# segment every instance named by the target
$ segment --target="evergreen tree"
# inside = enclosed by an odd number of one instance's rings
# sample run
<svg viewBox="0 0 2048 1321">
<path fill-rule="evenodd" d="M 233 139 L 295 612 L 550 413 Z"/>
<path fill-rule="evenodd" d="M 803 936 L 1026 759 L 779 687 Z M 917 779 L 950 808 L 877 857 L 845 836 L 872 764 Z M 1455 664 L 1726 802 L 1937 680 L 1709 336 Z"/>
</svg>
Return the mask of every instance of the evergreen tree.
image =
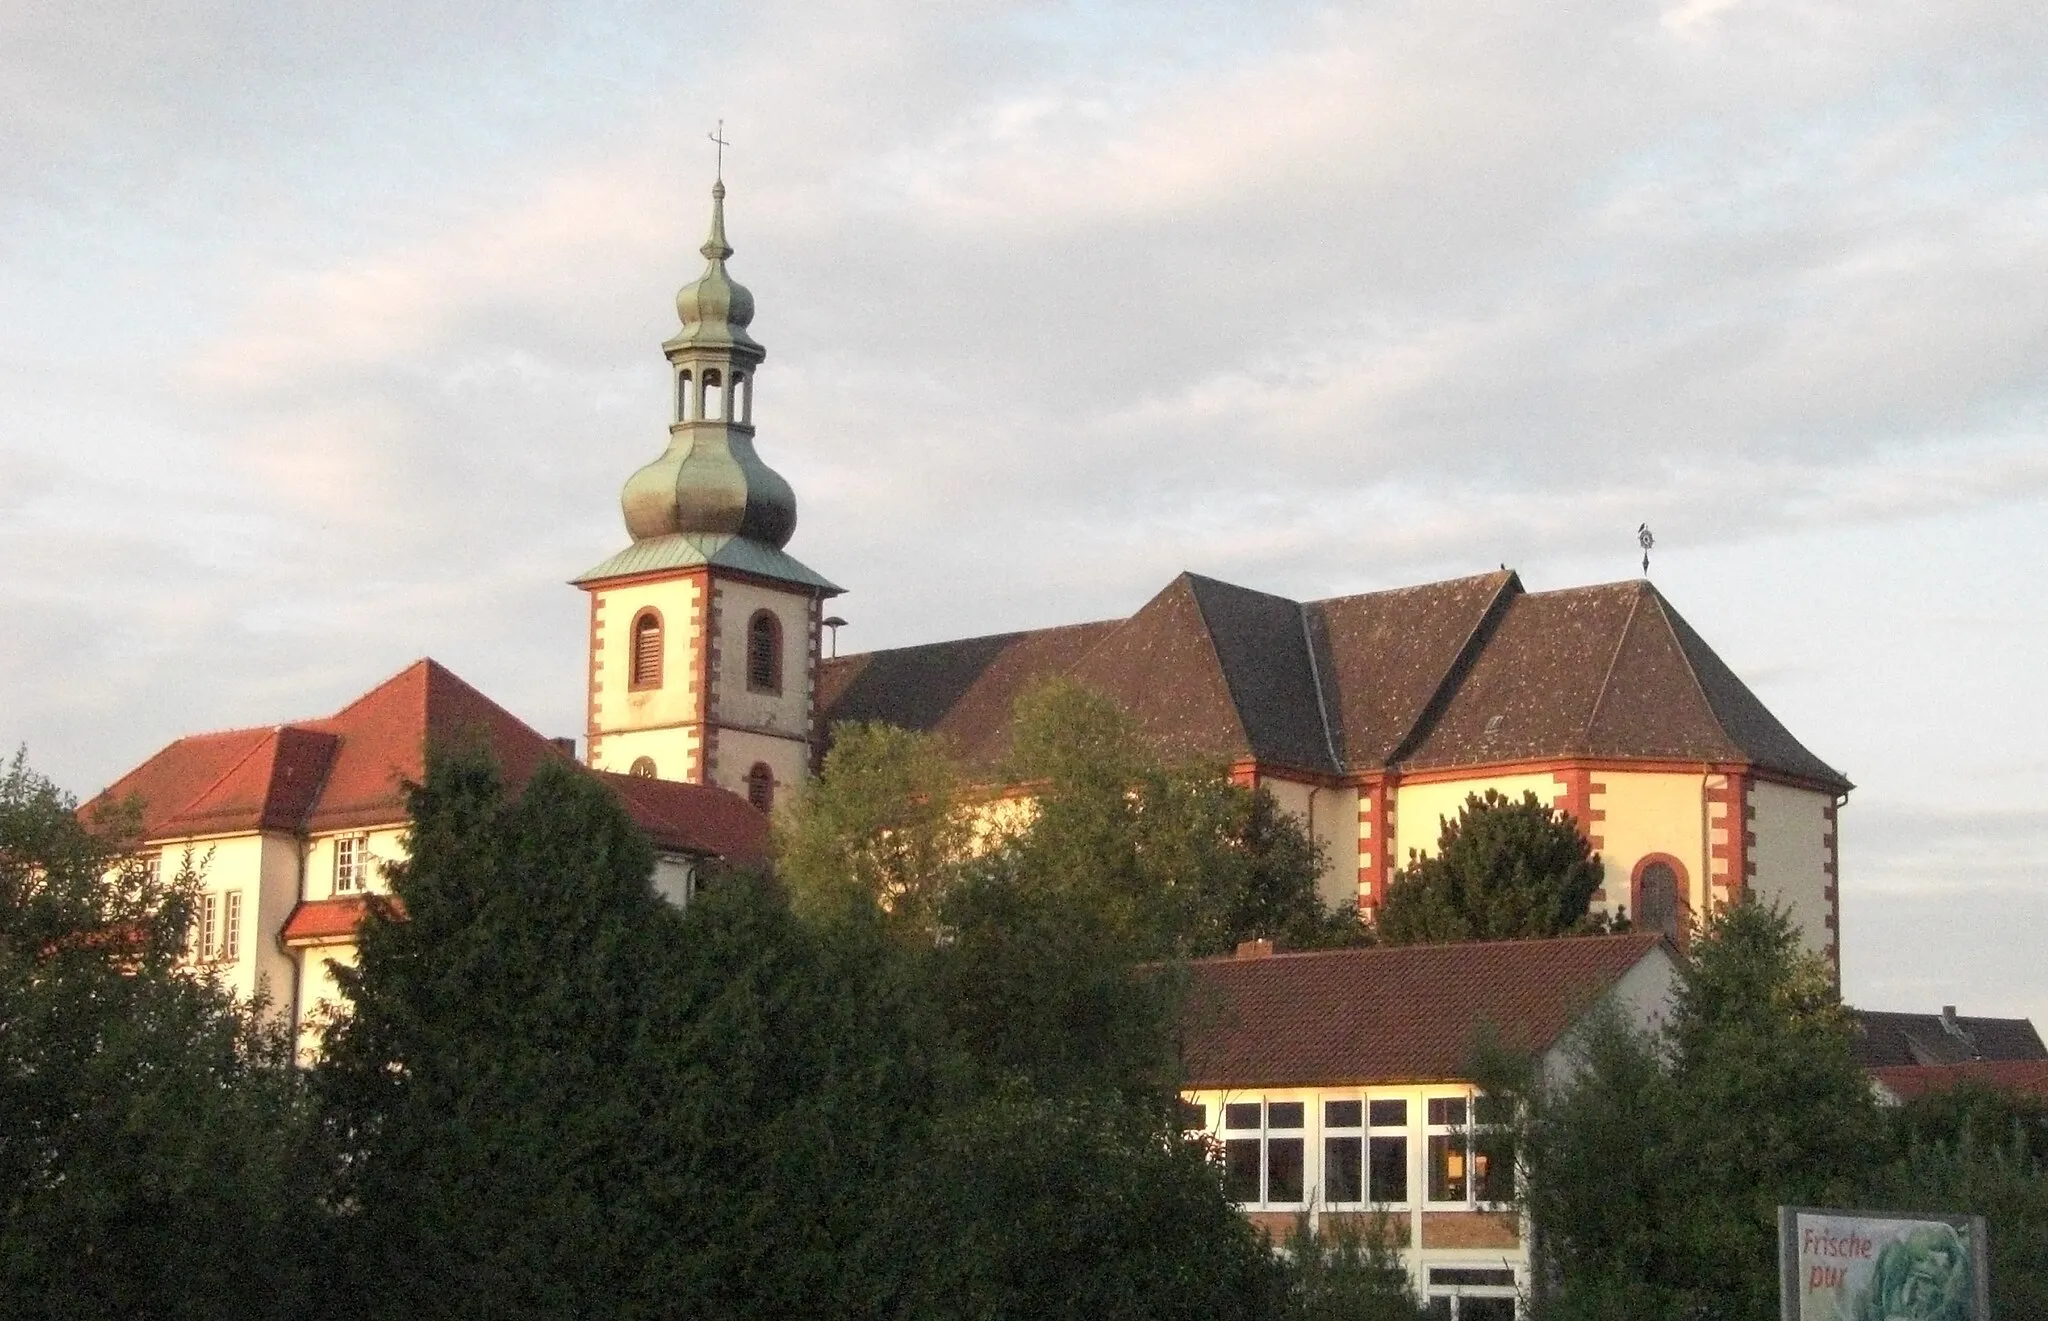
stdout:
<svg viewBox="0 0 2048 1321">
<path fill-rule="evenodd" d="M 259 1005 L 242 1005 L 182 958 L 200 875 L 191 857 L 163 872 L 132 851 L 135 806 L 86 827 L 71 801 L 17 755 L 0 775 L 0 1301 L 8 1314 L 53 1317 L 229 1318 L 286 1315 L 301 1303 L 297 1233 L 309 1206 L 297 1192 L 295 1154 L 302 1108 L 287 1038 Z"/>
<path fill-rule="evenodd" d="M 646 1119 L 653 1102 L 642 1040 L 647 971 L 659 953 L 664 913 L 648 882 L 654 855 L 604 787 L 569 766 L 543 762 L 519 799 L 508 802 L 494 769 L 480 753 L 433 757 L 424 783 L 410 788 L 410 858 L 389 870 L 395 902 L 373 906 L 359 933 L 358 965 L 338 971 L 349 1009 L 329 1031 L 314 1079 L 333 1162 L 338 1277 L 329 1297 L 343 1310 L 374 1316 L 432 1315 L 510 1318 L 610 1314 L 660 1236 L 659 1206 L 641 1176 Z"/>
<path fill-rule="evenodd" d="M 1551 937 L 1606 928 L 1605 922 L 1588 915 L 1592 895 L 1600 887 L 1604 868 L 1569 814 L 1543 805 L 1529 792 L 1516 802 L 1491 789 L 1468 797 L 1455 820 L 1445 819 L 1435 854 L 1411 853 L 1409 864 L 1390 881 L 1378 913 L 1377 936 L 1389 945 Z"/>
</svg>

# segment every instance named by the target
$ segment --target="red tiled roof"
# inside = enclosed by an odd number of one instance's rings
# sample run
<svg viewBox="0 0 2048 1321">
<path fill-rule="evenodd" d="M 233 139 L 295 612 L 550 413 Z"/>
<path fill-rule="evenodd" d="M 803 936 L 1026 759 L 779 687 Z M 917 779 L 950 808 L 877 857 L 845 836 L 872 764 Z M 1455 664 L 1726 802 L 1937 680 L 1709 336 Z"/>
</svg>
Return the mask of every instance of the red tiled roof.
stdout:
<svg viewBox="0 0 2048 1321">
<path fill-rule="evenodd" d="M 658 848 L 715 856 L 743 863 L 761 862 L 767 857 L 769 827 L 767 817 L 738 795 L 717 787 L 597 771 L 593 773 L 615 793 L 634 820 Z"/>
<path fill-rule="evenodd" d="M 367 899 L 358 896 L 301 902 L 294 907 L 280 934 L 280 941 L 287 946 L 333 943 L 351 939 L 367 908 Z M 402 907 L 396 897 L 385 897 L 401 913 Z"/>
<path fill-rule="evenodd" d="M 1510 1050 L 1535 1053 L 1546 1049 L 1625 974 L 1659 949 L 1661 936 L 1642 934 L 1345 950 L 1196 961 L 1183 1062 L 1189 1087 L 1336 1085 L 1457 1080 L 1469 1076 L 1470 1050 L 1485 1026 Z"/>
<path fill-rule="evenodd" d="M 1968 1084 L 1974 1084 L 1993 1091 L 2048 1100 L 2048 1059 L 2022 1060 L 1975 1060 L 1949 1064 L 1881 1067 L 1870 1070 L 1874 1079 L 1902 1101 Z"/>
<path fill-rule="evenodd" d="M 491 751 L 508 786 L 518 788 L 544 760 L 567 755 L 552 742 L 435 661 L 423 658 L 329 717 L 283 725 L 191 736 L 174 742 L 112 785 L 83 809 L 88 813 L 133 797 L 143 802 L 143 838 L 153 840 L 265 830 L 304 833 L 403 825 L 407 818 L 404 784 L 423 777 L 428 747 L 453 747 L 473 740 Z M 765 855 L 766 819 L 741 798 L 720 788 L 600 776 L 659 847 L 756 860 Z"/>
</svg>

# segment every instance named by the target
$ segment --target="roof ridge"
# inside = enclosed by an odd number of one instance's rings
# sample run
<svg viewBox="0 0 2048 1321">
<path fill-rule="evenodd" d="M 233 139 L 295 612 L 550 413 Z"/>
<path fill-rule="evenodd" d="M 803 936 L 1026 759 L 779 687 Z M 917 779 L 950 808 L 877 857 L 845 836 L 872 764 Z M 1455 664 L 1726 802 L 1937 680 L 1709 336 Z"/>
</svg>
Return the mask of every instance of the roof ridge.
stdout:
<svg viewBox="0 0 2048 1321">
<path fill-rule="evenodd" d="M 1175 581 L 1186 583 L 1189 596 L 1200 620 L 1203 640 L 1223 686 L 1239 739 L 1248 751 L 1252 751 L 1252 741 L 1238 693 L 1231 680 L 1230 668 L 1225 663 L 1216 641 L 1215 628 L 1203 603 L 1200 591 L 1195 586 L 1196 579 L 1226 587 L 1235 586 L 1183 570 Z M 1136 619 L 1143 607 L 1130 618 Z"/>
<path fill-rule="evenodd" d="M 239 757 L 235 759 L 219 774 L 175 811 L 167 813 L 163 819 L 166 824 L 181 817 L 218 788 L 245 765 L 265 746 L 275 747 L 279 733 L 285 726 L 269 726 L 264 737 L 257 740 Z M 270 779 L 267 775 L 264 782 L 265 800 L 267 804 Z M 274 759 L 271 773 L 276 772 Z M 261 817 L 261 805 L 257 814 Z"/>
<path fill-rule="evenodd" d="M 1128 621 L 1132 616 L 1127 615 L 1031 629 L 1013 630 L 961 638 L 945 638 L 861 652 L 844 653 L 820 660 L 820 665 L 904 652 L 918 651 L 936 647 L 946 647 L 991 642 L 1098 627 L 1119 625 Z"/>
<path fill-rule="evenodd" d="M 1383 763 L 1392 767 L 1419 744 L 1441 716 L 1456 692 L 1461 676 L 1469 672 L 1508 606 L 1519 597 L 1528 595 L 1516 570 L 1474 576 L 1480 579 L 1499 577 L 1500 581 L 1490 599 L 1418 712 L 1411 726 L 1389 749 Z"/>
<path fill-rule="evenodd" d="M 1590 709 L 1582 733 L 1581 751 L 1590 751 L 1593 740 L 1593 731 L 1597 723 L 1600 710 L 1610 689 L 1617 668 L 1645 594 L 1639 590 L 1631 601 L 1628 614 L 1619 633 L 1605 673 Z M 1694 679 L 1696 687 L 1698 682 L 1695 674 Z"/>
<path fill-rule="evenodd" d="M 1330 720 L 1329 705 L 1325 697 L 1322 671 L 1312 630 L 1308 604 L 1298 601 L 1293 603 L 1300 621 L 1304 647 L 1308 657 L 1312 686 L 1315 692 L 1320 726 L 1323 733 L 1325 746 L 1330 756 L 1332 768 L 1340 772 L 1347 768 L 1344 759 L 1338 752 L 1335 731 Z"/>
<path fill-rule="evenodd" d="M 1479 573 L 1415 584 L 1385 588 L 1316 599 L 1306 603 L 1318 606 L 1325 606 L 1334 603 L 1377 597 L 1403 595 L 1435 590 L 1450 586 L 1512 576 L 1517 571 L 1509 570 L 1495 570 Z"/>
<path fill-rule="evenodd" d="M 1278 951 L 1253 958 L 1240 958 L 1234 954 L 1213 955 L 1189 961 L 1198 964 L 1244 964 L 1250 966 L 1274 961 L 1334 957 L 1389 956 L 1407 952 L 1436 951 L 1463 951 L 1505 947 L 1524 948 L 1538 945 L 1576 948 L 1595 945 L 1640 943 L 1647 948 L 1665 940 L 1661 932 L 1630 931 L 1604 934 L 1421 943 L 1397 945 L 1369 945 L 1307 950 Z"/>
</svg>

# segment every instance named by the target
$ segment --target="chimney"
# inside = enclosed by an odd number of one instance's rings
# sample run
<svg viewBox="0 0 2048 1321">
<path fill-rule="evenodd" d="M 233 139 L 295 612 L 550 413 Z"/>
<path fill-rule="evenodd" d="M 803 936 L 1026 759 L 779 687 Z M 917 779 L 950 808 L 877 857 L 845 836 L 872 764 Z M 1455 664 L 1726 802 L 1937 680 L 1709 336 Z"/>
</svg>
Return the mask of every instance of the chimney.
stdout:
<svg viewBox="0 0 2048 1321">
<path fill-rule="evenodd" d="M 1942 1011 L 1943 1028 L 1953 1034 L 1959 1033 L 1959 1025 L 1957 1015 L 1957 1007 L 1953 1005 L 1944 1005 Z"/>
<path fill-rule="evenodd" d="M 1236 949 L 1235 958 L 1239 960 L 1251 960 L 1269 957 L 1275 952 L 1272 940 L 1267 938 L 1259 938 L 1240 942 Z"/>
<path fill-rule="evenodd" d="M 572 761 L 576 760 L 577 739 L 572 736 L 550 737 L 549 742 Z"/>
</svg>

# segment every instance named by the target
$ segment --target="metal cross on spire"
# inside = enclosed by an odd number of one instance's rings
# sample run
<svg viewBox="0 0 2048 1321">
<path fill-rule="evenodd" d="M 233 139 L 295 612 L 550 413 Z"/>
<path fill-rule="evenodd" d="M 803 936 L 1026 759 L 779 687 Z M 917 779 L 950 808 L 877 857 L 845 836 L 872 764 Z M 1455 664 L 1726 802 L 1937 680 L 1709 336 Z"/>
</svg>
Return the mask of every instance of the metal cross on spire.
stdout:
<svg viewBox="0 0 2048 1321">
<path fill-rule="evenodd" d="M 722 158 L 723 148 L 730 143 L 722 137 L 723 123 L 722 117 L 718 122 L 716 131 L 706 136 L 717 145 L 716 168 L 716 181 L 722 183 Z"/>
</svg>

